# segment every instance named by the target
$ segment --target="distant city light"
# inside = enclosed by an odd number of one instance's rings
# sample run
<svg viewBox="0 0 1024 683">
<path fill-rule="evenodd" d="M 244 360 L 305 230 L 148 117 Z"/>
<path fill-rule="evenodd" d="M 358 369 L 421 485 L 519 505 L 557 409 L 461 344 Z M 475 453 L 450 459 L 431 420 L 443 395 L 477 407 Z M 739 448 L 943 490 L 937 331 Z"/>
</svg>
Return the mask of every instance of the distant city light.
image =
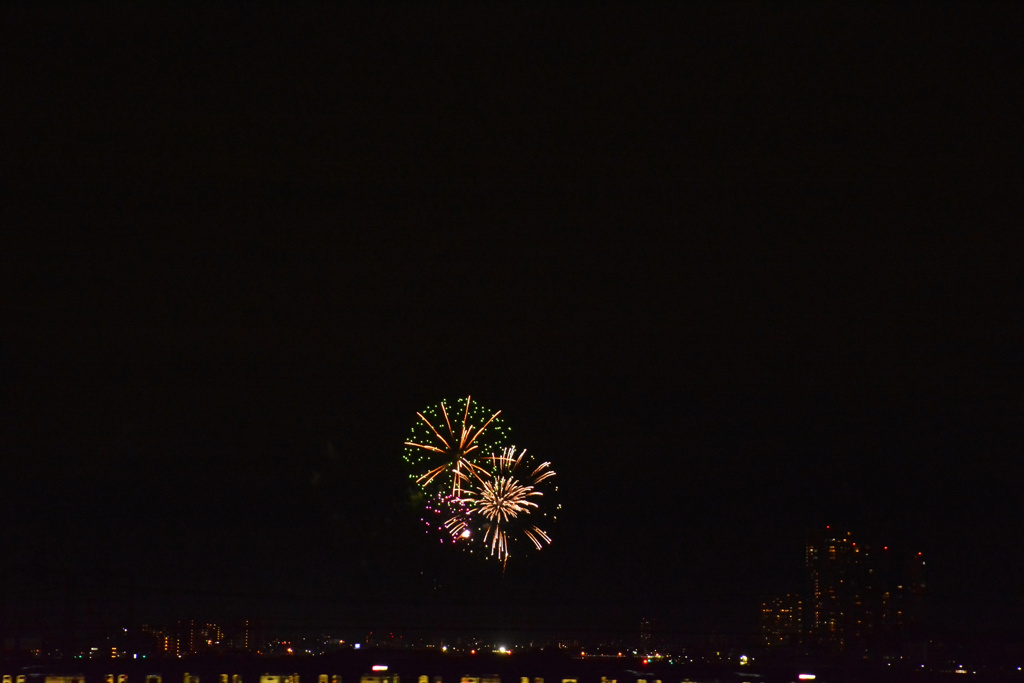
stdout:
<svg viewBox="0 0 1024 683">
<path fill-rule="evenodd" d="M 386 671 L 388 670 L 388 666 L 386 665 L 374 665 L 370 668 L 374 671 Z"/>
<path fill-rule="evenodd" d="M 798 677 L 799 680 L 814 680 L 816 679 L 816 675 L 812 674 L 799 674 Z"/>
</svg>

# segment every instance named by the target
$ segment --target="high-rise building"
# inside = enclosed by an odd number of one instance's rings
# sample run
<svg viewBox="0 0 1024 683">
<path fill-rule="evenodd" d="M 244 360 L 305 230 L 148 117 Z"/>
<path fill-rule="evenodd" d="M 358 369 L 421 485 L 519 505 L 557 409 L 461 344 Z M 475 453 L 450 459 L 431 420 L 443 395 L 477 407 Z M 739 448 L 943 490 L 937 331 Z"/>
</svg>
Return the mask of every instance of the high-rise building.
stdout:
<svg viewBox="0 0 1024 683">
<path fill-rule="evenodd" d="M 209 623 L 200 623 L 193 619 L 177 621 L 176 634 L 181 654 L 195 655 L 200 653 L 219 649 L 224 639 L 223 631 L 217 624 Z"/>
<path fill-rule="evenodd" d="M 805 556 L 809 582 L 808 618 L 807 622 L 808 634 L 816 644 L 839 650 L 844 649 L 846 637 L 845 626 L 850 601 L 848 596 L 858 552 L 849 532 L 842 534 L 827 533 L 831 530 L 826 527 L 826 533 L 817 533 L 807 540 Z"/>
<path fill-rule="evenodd" d="M 148 635 L 152 640 L 152 645 L 153 651 L 157 654 L 171 656 L 181 656 L 180 642 L 174 634 L 166 630 L 143 624 L 140 629 L 142 634 Z"/>
<path fill-rule="evenodd" d="M 252 625 L 250 619 L 243 619 L 241 626 L 241 631 L 238 646 L 244 652 L 251 652 L 253 648 L 253 641 L 251 631 Z"/>
<path fill-rule="evenodd" d="M 760 625 L 762 641 L 765 646 L 771 648 L 792 646 L 800 643 L 803 632 L 803 600 L 799 594 L 787 594 L 770 598 L 762 602 Z"/>
<path fill-rule="evenodd" d="M 886 546 L 867 546 L 856 542 L 850 532 L 840 533 L 827 527 L 809 536 L 806 548 L 806 562 L 809 583 L 804 622 L 809 642 L 833 651 L 876 651 L 883 645 L 892 646 L 901 634 L 908 620 L 908 608 L 911 602 L 920 602 L 924 584 L 919 575 L 923 562 L 911 563 L 910 569 Z"/>
</svg>

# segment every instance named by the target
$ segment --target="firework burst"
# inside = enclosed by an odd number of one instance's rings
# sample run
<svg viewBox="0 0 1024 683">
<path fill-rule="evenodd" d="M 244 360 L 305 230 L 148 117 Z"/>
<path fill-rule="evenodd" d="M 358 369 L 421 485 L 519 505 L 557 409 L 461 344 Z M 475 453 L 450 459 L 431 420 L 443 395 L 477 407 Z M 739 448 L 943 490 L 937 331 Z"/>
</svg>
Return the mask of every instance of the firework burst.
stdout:
<svg viewBox="0 0 1024 683">
<path fill-rule="evenodd" d="M 538 551 L 551 542 L 551 538 L 541 526 L 555 520 L 554 515 L 547 512 L 545 494 L 557 491 L 554 481 L 555 473 L 548 462 L 537 464 L 532 456 L 528 456 L 525 448 L 517 456 L 514 445 L 501 449 L 497 454 L 484 458 L 489 466 L 474 468 L 470 485 L 466 487 L 461 500 L 467 504 L 470 512 L 470 523 L 489 556 L 505 563 L 519 545 L 531 546 Z"/>
<path fill-rule="evenodd" d="M 480 455 L 508 441 L 508 431 L 500 417 L 501 411 L 491 411 L 467 397 L 453 401 L 443 401 L 417 414 L 417 418 L 405 443 L 405 459 L 413 469 L 411 477 L 425 492 L 460 497 L 464 488 L 481 468 Z"/>
</svg>

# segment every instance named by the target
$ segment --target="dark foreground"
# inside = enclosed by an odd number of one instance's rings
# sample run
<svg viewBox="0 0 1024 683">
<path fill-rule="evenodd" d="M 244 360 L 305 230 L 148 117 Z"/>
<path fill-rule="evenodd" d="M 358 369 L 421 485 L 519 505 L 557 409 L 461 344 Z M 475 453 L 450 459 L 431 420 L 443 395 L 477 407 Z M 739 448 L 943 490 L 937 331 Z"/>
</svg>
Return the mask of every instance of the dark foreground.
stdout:
<svg viewBox="0 0 1024 683">
<path fill-rule="evenodd" d="M 1024 672 L 1008 670 L 931 671 L 909 667 L 866 665 L 783 665 L 769 666 L 646 664 L 631 658 L 572 658 L 559 653 L 529 652 L 509 655 L 485 654 L 470 656 L 452 656 L 439 653 L 384 650 L 364 650 L 314 657 L 205 656 L 177 659 L 124 659 L 43 661 L 36 659 L 0 659 L 1 683 L 208 683 L 525 683 L 613 683 L 700 683 L 746 681 L 765 683 L 813 683 L 892 681 L 1024 681 Z"/>
</svg>

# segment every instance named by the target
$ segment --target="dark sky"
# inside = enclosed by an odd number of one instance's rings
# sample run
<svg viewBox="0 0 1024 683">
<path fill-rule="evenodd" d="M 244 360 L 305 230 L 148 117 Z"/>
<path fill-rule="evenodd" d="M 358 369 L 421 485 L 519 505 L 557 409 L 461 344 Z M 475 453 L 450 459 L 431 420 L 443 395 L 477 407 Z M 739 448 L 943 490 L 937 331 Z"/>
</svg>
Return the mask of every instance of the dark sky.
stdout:
<svg viewBox="0 0 1024 683">
<path fill-rule="evenodd" d="M 2 14 L 3 225 L 2 271 L 2 589 L 13 630 L 140 620 L 259 614 L 272 624 L 418 629 L 433 627 L 634 632 L 641 615 L 654 616 L 666 632 L 751 631 L 762 596 L 802 588 L 803 541 L 809 529 L 833 523 L 862 538 L 927 553 L 930 599 L 938 622 L 967 633 L 1019 628 L 1024 596 L 1021 242 L 1020 12 L 947 3 L 883 7 L 741 3 L 718 9 L 391 7 L 176 11 L 21 7 Z M 418 409 L 468 394 L 503 413 L 520 443 L 555 464 L 564 509 L 549 550 L 510 564 L 508 573 L 434 545 L 410 506 L 400 447 Z"/>
</svg>

